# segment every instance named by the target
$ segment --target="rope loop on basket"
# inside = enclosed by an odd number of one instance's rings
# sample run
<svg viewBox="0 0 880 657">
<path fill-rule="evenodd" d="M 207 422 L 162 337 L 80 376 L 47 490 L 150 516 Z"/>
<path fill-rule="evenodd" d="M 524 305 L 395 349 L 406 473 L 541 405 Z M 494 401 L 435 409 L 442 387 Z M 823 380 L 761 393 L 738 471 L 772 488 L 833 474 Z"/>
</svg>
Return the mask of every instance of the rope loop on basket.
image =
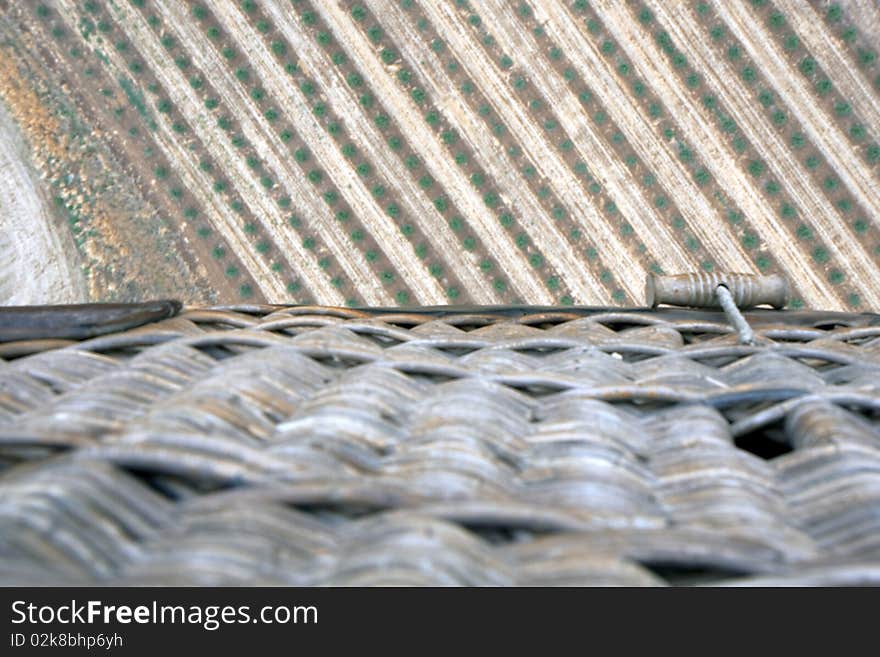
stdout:
<svg viewBox="0 0 880 657">
<path fill-rule="evenodd" d="M 755 337 L 754 332 L 738 308 L 728 287 L 724 284 L 720 284 L 716 288 L 715 292 L 719 302 L 728 320 L 738 333 L 740 343 L 750 345 L 755 343 Z"/>
</svg>

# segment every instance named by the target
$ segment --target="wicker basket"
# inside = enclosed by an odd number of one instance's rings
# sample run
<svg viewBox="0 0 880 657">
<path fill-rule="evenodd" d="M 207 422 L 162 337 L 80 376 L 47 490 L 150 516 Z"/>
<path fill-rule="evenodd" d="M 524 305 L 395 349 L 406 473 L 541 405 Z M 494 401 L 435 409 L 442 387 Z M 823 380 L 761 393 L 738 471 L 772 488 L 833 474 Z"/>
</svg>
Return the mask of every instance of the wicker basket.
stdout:
<svg viewBox="0 0 880 657">
<path fill-rule="evenodd" d="M 111 322 L 85 318 L 19 321 L 0 347 L 0 578 L 4 584 L 540 585 L 785 584 L 880 584 L 880 315 L 759 310 L 746 313 L 756 342 L 741 345 L 723 313 L 711 311 L 567 308 L 462 308 L 359 310 L 319 307 L 238 306 L 198 309 L 119 310 Z"/>
</svg>

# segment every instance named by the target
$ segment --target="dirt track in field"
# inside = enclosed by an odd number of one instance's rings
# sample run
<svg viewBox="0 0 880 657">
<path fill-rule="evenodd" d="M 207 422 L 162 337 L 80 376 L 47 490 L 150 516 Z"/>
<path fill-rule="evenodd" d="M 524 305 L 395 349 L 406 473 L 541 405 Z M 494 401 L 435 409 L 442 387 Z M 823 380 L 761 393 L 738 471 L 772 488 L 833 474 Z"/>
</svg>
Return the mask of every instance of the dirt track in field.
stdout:
<svg viewBox="0 0 880 657">
<path fill-rule="evenodd" d="M 48 303 L 74 303 L 87 301 L 87 290 L 73 241 L 65 228 L 58 226 L 45 197 L 38 177 L 29 161 L 26 147 L 17 127 L 0 101 L 0 304 L 17 305 L 36 305 Z"/>
</svg>

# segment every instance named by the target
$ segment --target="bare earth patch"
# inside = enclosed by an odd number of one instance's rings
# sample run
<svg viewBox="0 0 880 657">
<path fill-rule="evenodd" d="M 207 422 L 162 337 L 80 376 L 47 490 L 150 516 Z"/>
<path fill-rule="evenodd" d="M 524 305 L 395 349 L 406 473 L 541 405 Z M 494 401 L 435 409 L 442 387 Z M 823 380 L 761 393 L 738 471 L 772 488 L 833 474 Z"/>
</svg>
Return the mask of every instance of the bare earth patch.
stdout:
<svg viewBox="0 0 880 657">
<path fill-rule="evenodd" d="M 41 188 L 39 179 L 28 159 L 26 147 L 17 127 L 4 106 L 0 104 L 0 304 L 9 305 L 83 302 L 87 300 L 85 278 L 79 266 L 75 244 L 64 227 L 58 226 Z"/>
</svg>

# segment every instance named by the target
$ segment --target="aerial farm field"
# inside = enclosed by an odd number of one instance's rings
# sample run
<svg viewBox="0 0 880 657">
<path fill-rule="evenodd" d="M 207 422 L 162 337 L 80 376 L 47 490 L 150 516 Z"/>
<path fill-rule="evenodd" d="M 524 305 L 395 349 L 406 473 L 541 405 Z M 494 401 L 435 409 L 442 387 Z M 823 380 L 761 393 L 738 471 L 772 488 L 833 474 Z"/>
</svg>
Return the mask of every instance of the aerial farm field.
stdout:
<svg viewBox="0 0 880 657">
<path fill-rule="evenodd" d="M 626 0 L 0 0 L 0 303 L 131 300 L 164 297 L 204 303 L 272 302 L 372 305 L 487 303 L 640 305 L 647 272 L 721 271 L 783 273 L 793 286 L 793 307 L 880 310 L 880 6 L 871 0 Z"/>
</svg>

